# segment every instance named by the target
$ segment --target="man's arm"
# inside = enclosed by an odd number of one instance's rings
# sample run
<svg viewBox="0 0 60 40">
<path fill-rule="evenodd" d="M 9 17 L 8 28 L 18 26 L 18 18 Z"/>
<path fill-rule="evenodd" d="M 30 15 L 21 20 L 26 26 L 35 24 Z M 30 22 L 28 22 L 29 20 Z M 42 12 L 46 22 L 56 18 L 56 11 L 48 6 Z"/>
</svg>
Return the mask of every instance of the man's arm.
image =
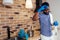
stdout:
<svg viewBox="0 0 60 40">
<path fill-rule="evenodd" d="M 38 16 L 39 14 L 40 13 L 36 12 L 33 17 L 32 20 L 33 18 L 33 22 L 34 21 L 38 20 Z"/>
<path fill-rule="evenodd" d="M 52 25 L 52 30 L 56 29 L 55 28 L 53 24 L 54 23 L 52 14 L 50 13 L 49 12 L 50 17 L 51 27 Z"/>
<path fill-rule="evenodd" d="M 53 18 L 53 17 L 51 13 L 49 13 L 50 17 L 50 21 L 52 26 L 53 26 L 53 21 L 54 23 Z"/>
<path fill-rule="evenodd" d="M 35 21 L 38 20 L 38 16 L 41 11 L 42 13 L 42 10 L 46 10 L 44 9 L 48 8 L 48 6 L 44 5 L 40 7 L 37 11 L 33 17 L 34 22 Z"/>
</svg>

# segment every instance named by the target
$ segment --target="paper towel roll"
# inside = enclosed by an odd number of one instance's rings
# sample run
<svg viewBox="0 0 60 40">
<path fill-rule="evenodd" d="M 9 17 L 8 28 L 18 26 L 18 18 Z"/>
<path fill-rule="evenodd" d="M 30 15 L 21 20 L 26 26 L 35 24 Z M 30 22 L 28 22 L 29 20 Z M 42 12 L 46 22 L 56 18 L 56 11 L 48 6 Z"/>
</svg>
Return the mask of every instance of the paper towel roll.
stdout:
<svg viewBox="0 0 60 40">
<path fill-rule="evenodd" d="M 26 0 L 26 6 L 24 7 L 32 9 L 33 7 L 32 0 Z"/>
</svg>

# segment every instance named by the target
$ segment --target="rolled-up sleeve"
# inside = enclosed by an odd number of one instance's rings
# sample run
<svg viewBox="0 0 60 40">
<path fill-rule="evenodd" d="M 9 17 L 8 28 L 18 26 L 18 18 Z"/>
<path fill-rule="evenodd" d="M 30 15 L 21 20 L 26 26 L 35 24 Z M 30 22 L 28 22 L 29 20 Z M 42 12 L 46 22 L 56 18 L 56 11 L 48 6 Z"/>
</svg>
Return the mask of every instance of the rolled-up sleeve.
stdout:
<svg viewBox="0 0 60 40">
<path fill-rule="evenodd" d="M 53 17 L 51 13 L 49 13 L 50 17 L 50 21 L 52 25 L 53 23 Z"/>
</svg>

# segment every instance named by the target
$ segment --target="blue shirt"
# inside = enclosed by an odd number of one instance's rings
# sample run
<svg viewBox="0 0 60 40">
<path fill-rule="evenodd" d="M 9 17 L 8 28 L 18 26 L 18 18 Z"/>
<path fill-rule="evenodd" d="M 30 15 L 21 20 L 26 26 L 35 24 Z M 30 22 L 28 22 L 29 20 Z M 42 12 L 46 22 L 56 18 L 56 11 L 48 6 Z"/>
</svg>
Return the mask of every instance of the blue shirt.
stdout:
<svg viewBox="0 0 60 40">
<path fill-rule="evenodd" d="M 40 29 L 41 27 L 41 33 L 42 35 L 50 37 L 52 35 L 52 31 L 51 33 L 52 29 L 50 21 L 50 15 L 45 15 L 47 14 L 40 13 L 39 16 L 40 27 L 41 25 Z"/>
</svg>

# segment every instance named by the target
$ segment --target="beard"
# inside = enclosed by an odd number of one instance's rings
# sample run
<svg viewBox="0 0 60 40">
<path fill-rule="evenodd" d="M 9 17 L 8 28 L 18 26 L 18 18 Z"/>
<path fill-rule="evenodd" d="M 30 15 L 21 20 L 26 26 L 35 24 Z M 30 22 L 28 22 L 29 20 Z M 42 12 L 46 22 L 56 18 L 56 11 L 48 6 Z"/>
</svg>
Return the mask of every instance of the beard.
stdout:
<svg viewBox="0 0 60 40">
<path fill-rule="evenodd" d="M 49 15 L 49 12 L 42 12 L 46 15 Z"/>
</svg>

